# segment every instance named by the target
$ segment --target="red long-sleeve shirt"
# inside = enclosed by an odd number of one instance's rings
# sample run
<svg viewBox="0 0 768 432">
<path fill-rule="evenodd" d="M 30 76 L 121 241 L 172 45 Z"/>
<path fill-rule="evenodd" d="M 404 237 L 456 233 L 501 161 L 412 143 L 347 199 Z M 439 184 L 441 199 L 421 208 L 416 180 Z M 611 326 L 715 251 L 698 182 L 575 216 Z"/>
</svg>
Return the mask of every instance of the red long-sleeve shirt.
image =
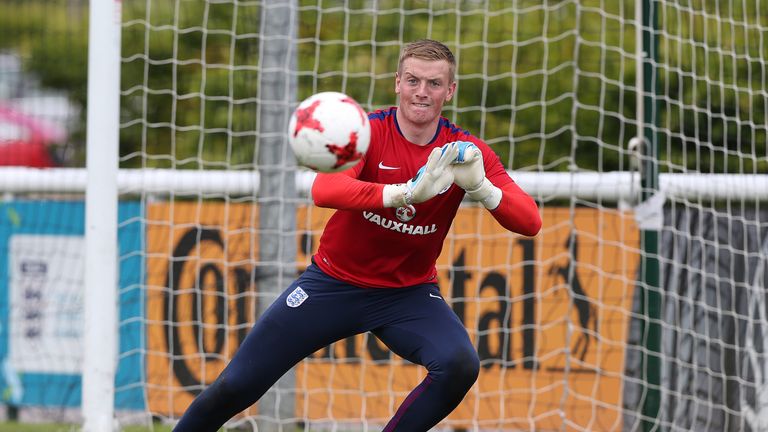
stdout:
<svg viewBox="0 0 768 432">
<path fill-rule="evenodd" d="M 395 107 L 370 113 L 371 141 L 363 160 L 352 169 L 336 174 L 318 174 L 312 188 L 312 197 L 317 206 L 337 209 L 327 223 L 314 261 L 327 274 L 355 285 L 369 287 L 397 288 L 435 281 L 436 275 L 435 265 L 450 227 L 465 193 L 460 187 L 453 185 L 444 193 L 423 203 L 415 204 L 415 215 L 406 214 L 404 209 L 384 208 L 382 195 L 383 185 L 403 183 L 411 178 L 426 161 L 432 149 L 454 141 L 471 141 L 482 151 L 487 178 L 502 191 L 501 203 L 491 214 L 505 229 L 532 237 L 540 230 L 541 220 L 535 201 L 508 176 L 498 157 L 484 142 L 441 117 L 435 136 L 429 144 L 422 146 L 411 143 L 403 137 L 396 123 Z"/>
</svg>

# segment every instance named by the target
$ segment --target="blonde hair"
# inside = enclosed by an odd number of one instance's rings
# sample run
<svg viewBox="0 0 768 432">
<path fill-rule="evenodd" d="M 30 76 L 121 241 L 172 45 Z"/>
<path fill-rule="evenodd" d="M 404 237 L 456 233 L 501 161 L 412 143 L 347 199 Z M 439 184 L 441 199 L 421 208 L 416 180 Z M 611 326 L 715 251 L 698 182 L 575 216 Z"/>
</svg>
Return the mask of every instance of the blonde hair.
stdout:
<svg viewBox="0 0 768 432">
<path fill-rule="evenodd" d="M 449 63 L 449 78 L 451 83 L 455 80 L 456 62 L 454 55 L 448 47 L 439 41 L 427 39 L 421 39 L 408 44 L 402 49 L 399 60 L 398 69 L 398 73 L 402 73 L 403 62 L 408 58 L 414 58 L 431 61 L 437 61 L 444 60 Z"/>
</svg>

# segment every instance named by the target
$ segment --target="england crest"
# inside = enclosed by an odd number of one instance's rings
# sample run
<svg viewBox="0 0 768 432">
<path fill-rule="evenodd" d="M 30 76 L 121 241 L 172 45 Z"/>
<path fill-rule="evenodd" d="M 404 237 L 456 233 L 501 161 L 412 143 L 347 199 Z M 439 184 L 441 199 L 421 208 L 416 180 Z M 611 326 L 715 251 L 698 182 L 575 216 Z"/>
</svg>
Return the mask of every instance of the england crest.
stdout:
<svg viewBox="0 0 768 432">
<path fill-rule="evenodd" d="M 292 293 L 287 296 L 286 301 L 287 306 L 294 308 L 299 306 L 308 298 L 308 294 L 300 287 L 297 287 Z"/>
</svg>

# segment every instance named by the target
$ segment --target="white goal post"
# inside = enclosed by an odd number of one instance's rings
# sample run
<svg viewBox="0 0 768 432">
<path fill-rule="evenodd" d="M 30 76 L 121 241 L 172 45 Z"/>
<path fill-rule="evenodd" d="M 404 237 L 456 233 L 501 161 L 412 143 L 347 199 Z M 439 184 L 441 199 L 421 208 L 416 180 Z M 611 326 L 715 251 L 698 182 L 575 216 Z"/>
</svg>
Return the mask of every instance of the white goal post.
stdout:
<svg viewBox="0 0 768 432">
<path fill-rule="evenodd" d="M 88 88 L 86 167 L 88 180 L 85 185 L 85 237 L 83 323 L 82 407 L 84 432 L 113 431 L 116 426 L 114 411 L 115 380 L 119 346 L 117 333 L 118 325 L 118 283 L 119 279 L 118 199 L 117 170 L 119 166 L 121 47 L 121 0 L 92 2 L 90 7 L 88 69 Z"/>
</svg>

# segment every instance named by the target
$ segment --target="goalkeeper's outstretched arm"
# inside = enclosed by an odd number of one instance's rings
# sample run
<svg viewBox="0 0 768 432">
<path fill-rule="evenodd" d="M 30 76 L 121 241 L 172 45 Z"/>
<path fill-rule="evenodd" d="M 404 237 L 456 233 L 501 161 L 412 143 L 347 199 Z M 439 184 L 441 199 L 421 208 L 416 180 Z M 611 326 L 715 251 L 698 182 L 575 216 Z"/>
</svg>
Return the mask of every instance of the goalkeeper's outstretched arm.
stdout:
<svg viewBox="0 0 768 432">
<path fill-rule="evenodd" d="M 494 218 L 507 230 L 528 236 L 535 236 L 540 230 L 542 226 L 542 220 L 535 200 L 520 188 L 516 183 L 512 182 L 505 185 L 499 188 L 501 197 L 500 197 L 498 206 L 490 211 Z"/>
<path fill-rule="evenodd" d="M 487 208 L 501 225 L 508 230 L 528 236 L 535 236 L 541 228 L 542 222 L 536 202 L 515 183 L 509 179 L 497 159 L 488 163 L 497 165 L 497 175 L 491 180 L 486 175 L 485 161 L 481 151 L 474 143 L 463 141 L 458 141 L 458 155 L 451 167 L 456 185 L 464 189 L 470 199 L 477 201 Z M 499 181 L 500 177 L 506 181 L 499 186 L 494 181 Z"/>
<path fill-rule="evenodd" d="M 356 178 L 355 168 L 341 172 L 329 174 L 325 173 L 318 173 L 311 188 L 311 193 L 314 204 L 319 207 L 353 210 L 370 210 L 384 207 L 382 198 L 383 194 L 384 184 L 363 181 Z"/>
</svg>

